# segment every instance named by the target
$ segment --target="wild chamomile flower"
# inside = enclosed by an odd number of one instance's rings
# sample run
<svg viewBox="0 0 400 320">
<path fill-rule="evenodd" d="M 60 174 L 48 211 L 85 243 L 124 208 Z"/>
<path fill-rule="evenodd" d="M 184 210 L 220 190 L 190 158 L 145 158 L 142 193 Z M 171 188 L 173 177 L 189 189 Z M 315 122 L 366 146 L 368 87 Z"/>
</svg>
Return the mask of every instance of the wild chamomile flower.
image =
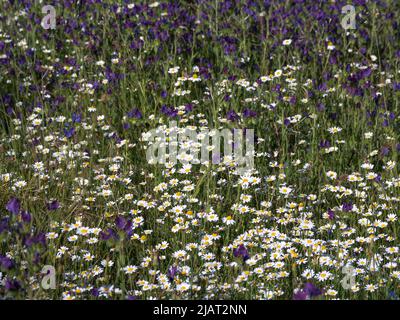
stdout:
<svg viewBox="0 0 400 320">
<path fill-rule="evenodd" d="M 292 188 L 285 186 L 283 186 L 279 188 L 279 192 L 284 195 L 289 195 L 293 190 Z"/>
<path fill-rule="evenodd" d="M 291 44 L 292 42 L 292 40 L 290 39 L 285 39 L 282 44 L 285 46 L 287 46 Z"/>
<path fill-rule="evenodd" d="M 136 266 L 132 265 L 127 265 L 129 266 L 124 267 L 123 270 L 126 274 L 131 274 L 135 273 L 138 269 Z"/>
<path fill-rule="evenodd" d="M 331 134 L 335 134 L 340 132 L 341 130 L 342 132 L 342 128 L 338 127 L 330 127 L 332 128 L 328 128 L 328 130 Z"/>
</svg>

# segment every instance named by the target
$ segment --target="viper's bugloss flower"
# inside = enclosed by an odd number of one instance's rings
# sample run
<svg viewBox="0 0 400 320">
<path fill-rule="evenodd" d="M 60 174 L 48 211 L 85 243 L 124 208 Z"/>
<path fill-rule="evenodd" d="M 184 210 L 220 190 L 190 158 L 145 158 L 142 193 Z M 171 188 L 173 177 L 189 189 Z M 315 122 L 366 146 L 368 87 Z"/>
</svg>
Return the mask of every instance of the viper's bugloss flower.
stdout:
<svg viewBox="0 0 400 320">
<path fill-rule="evenodd" d="M 46 236 L 44 233 L 40 232 L 40 233 L 32 235 L 28 235 L 24 237 L 24 241 L 23 242 L 26 247 L 30 247 L 33 245 L 40 244 L 44 246 L 46 246 Z"/>
<path fill-rule="evenodd" d="M 243 112 L 243 117 L 246 118 L 255 117 L 257 116 L 257 112 L 248 108 L 246 108 Z"/>
<path fill-rule="evenodd" d="M 383 156 L 387 156 L 390 152 L 390 148 L 385 146 L 381 148 L 381 155 Z"/>
<path fill-rule="evenodd" d="M 242 257 L 243 259 L 243 261 L 245 261 L 250 258 L 248 251 L 244 245 L 242 243 L 240 246 L 234 249 L 233 250 L 233 255 L 236 257 Z"/>
<path fill-rule="evenodd" d="M 30 223 L 31 221 L 31 214 L 27 211 L 22 211 L 21 213 L 21 217 L 22 221 L 26 223 Z"/>
<path fill-rule="evenodd" d="M 17 290 L 21 289 L 21 283 L 17 280 L 15 279 L 11 279 L 7 278 L 5 282 L 5 287 L 7 291 L 19 291 Z"/>
<path fill-rule="evenodd" d="M 92 288 L 91 293 L 92 296 L 97 297 L 99 296 L 99 289 L 97 288 Z"/>
<path fill-rule="evenodd" d="M 321 140 L 319 144 L 319 147 L 322 148 L 329 148 L 331 145 L 329 140 Z"/>
<path fill-rule="evenodd" d="M 315 297 L 320 295 L 324 292 L 323 291 L 316 287 L 313 283 L 309 282 L 307 282 L 304 286 L 304 290 L 307 294 L 307 295 L 311 297 Z"/>
<path fill-rule="evenodd" d="M 75 128 L 73 127 L 66 127 L 68 128 L 64 128 L 64 133 L 65 137 L 69 139 L 72 138 L 75 133 Z"/>
<path fill-rule="evenodd" d="M 106 241 L 110 239 L 118 239 L 118 236 L 112 228 L 109 228 L 105 231 L 101 231 L 100 234 L 100 239 Z"/>
<path fill-rule="evenodd" d="M 303 290 L 298 290 L 294 293 L 293 298 L 293 300 L 306 300 L 308 297 L 307 293 Z"/>
<path fill-rule="evenodd" d="M 81 123 L 81 121 L 82 117 L 80 113 L 75 113 L 75 111 L 72 115 L 72 122 L 75 123 Z"/>
<path fill-rule="evenodd" d="M 128 118 L 129 117 L 130 118 L 134 118 L 138 119 L 142 118 L 142 114 L 138 108 L 135 108 L 131 110 L 127 113 Z"/>
<path fill-rule="evenodd" d="M 4 270 L 9 270 L 13 268 L 14 266 L 14 262 L 8 257 L 0 255 L 0 267 Z"/>
<path fill-rule="evenodd" d="M 51 211 L 57 210 L 60 206 L 59 202 L 56 200 L 54 200 L 50 202 L 47 205 L 47 209 Z"/>
<path fill-rule="evenodd" d="M 0 235 L 3 231 L 7 231 L 9 227 L 9 218 L 7 217 L 5 217 L 0 220 Z"/>
<path fill-rule="evenodd" d="M 14 197 L 7 202 L 6 209 L 10 212 L 16 215 L 20 212 L 21 206 L 20 200 Z"/>
<path fill-rule="evenodd" d="M 178 267 L 174 266 L 173 266 L 169 268 L 167 274 L 168 277 L 171 282 L 174 280 L 175 276 L 176 275 L 178 271 Z"/>
<path fill-rule="evenodd" d="M 293 300 L 304 300 L 311 299 L 315 297 L 317 297 L 323 294 L 323 290 L 322 290 L 317 287 L 312 283 L 310 282 L 306 282 L 308 283 L 305 283 L 302 289 L 296 291 L 293 296 Z"/>
<path fill-rule="evenodd" d="M 226 116 L 226 117 L 228 120 L 233 122 L 239 120 L 240 118 L 240 116 L 233 110 L 229 110 Z"/>
<path fill-rule="evenodd" d="M 353 207 L 353 204 L 350 202 L 344 202 L 342 205 L 342 209 L 344 212 L 348 212 L 352 211 Z"/>
</svg>

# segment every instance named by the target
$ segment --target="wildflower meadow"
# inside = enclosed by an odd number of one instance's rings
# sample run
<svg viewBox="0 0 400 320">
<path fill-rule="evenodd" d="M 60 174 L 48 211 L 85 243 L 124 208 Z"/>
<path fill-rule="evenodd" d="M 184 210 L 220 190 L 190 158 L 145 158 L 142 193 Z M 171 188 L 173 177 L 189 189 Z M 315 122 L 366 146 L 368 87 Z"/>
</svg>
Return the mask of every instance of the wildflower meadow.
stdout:
<svg viewBox="0 0 400 320">
<path fill-rule="evenodd" d="M 196 0 L 190 1 L 0 0 L 0 299 L 109 300 L 221 300 L 398 300 L 400 295 L 399 215 L 400 209 L 400 2 L 396 0 Z"/>
</svg>

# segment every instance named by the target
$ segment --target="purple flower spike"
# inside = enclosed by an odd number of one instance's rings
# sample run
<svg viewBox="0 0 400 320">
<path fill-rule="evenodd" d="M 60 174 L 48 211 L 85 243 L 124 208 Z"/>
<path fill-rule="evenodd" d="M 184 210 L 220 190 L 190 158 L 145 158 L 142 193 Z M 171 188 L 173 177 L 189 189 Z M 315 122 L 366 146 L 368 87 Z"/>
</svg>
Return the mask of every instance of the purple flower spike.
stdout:
<svg viewBox="0 0 400 320">
<path fill-rule="evenodd" d="M 72 122 L 75 123 L 80 123 L 82 118 L 80 114 L 76 113 L 73 113 L 72 116 Z"/>
<path fill-rule="evenodd" d="M 330 142 L 327 140 L 321 140 L 319 144 L 319 147 L 322 148 L 329 148 L 330 146 Z"/>
<path fill-rule="evenodd" d="M 240 119 L 239 115 L 233 110 L 229 110 L 227 114 L 227 116 L 226 116 L 229 121 L 236 121 Z"/>
<path fill-rule="evenodd" d="M 14 197 L 10 199 L 6 206 L 6 209 L 10 212 L 16 215 L 20 212 L 20 200 Z"/>
<path fill-rule="evenodd" d="M 302 290 L 298 290 L 293 296 L 293 300 L 307 300 L 308 297 L 306 292 Z"/>
<path fill-rule="evenodd" d="M 168 270 L 167 275 L 168 277 L 171 282 L 173 281 L 176 274 L 178 272 L 178 268 L 175 266 L 173 266 Z"/>
<path fill-rule="evenodd" d="M 0 266 L 2 269 L 9 270 L 13 268 L 14 267 L 14 263 L 13 262 L 10 258 L 3 256 L 0 255 Z"/>
<path fill-rule="evenodd" d="M 99 296 L 99 289 L 95 288 L 94 287 L 91 291 L 92 296 L 97 297 Z"/>
<path fill-rule="evenodd" d="M 311 282 L 307 282 L 304 286 L 304 291 L 306 292 L 309 297 L 315 297 L 321 295 L 323 292 L 312 283 Z"/>
<path fill-rule="evenodd" d="M 323 294 L 323 290 L 320 289 L 316 287 L 313 283 L 309 282 L 307 282 L 306 284 L 305 282 L 303 289 L 296 291 L 293 296 L 293 300 L 306 300 L 319 296 Z"/>
<path fill-rule="evenodd" d="M 243 112 L 243 117 L 248 118 L 252 117 L 256 117 L 257 116 L 257 112 L 248 108 L 246 108 Z"/>
<path fill-rule="evenodd" d="M 112 238 L 117 239 L 118 239 L 118 237 L 113 229 L 109 228 L 108 227 L 107 231 L 101 231 L 100 234 L 100 239 L 106 241 Z"/>
<path fill-rule="evenodd" d="M 383 156 L 387 156 L 389 154 L 390 150 L 388 147 L 384 146 L 385 147 L 382 147 L 381 151 L 381 155 Z"/>
<path fill-rule="evenodd" d="M 233 250 L 233 253 L 235 257 L 240 257 L 240 255 L 243 259 L 243 261 L 247 261 L 245 260 L 249 259 L 249 255 L 247 250 L 243 244 L 242 243 L 239 247 Z"/>
<path fill-rule="evenodd" d="M 65 137 L 69 139 L 74 135 L 75 131 L 74 127 L 70 127 L 72 128 L 66 128 L 64 129 L 64 133 Z"/>
<path fill-rule="evenodd" d="M 17 291 L 21 288 L 21 284 L 16 280 L 7 279 L 5 282 L 5 286 L 6 290 L 11 291 Z"/>
<path fill-rule="evenodd" d="M 24 211 L 22 212 L 21 213 L 21 218 L 23 222 L 30 223 L 31 221 L 31 216 L 29 212 L 28 211 Z"/>
<path fill-rule="evenodd" d="M 352 203 L 351 202 L 347 203 L 345 203 L 347 202 L 343 203 L 342 208 L 343 211 L 348 212 L 352 211 L 353 207 Z"/>
<path fill-rule="evenodd" d="M 125 227 L 127 223 L 127 221 L 124 217 L 120 216 L 119 216 L 115 218 L 115 223 L 117 227 L 117 228 L 123 230 Z"/>
<path fill-rule="evenodd" d="M 10 218 L 6 217 L 0 220 L 0 235 L 3 231 L 8 230 L 9 226 L 9 219 Z"/>
<path fill-rule="evenodd" d="M 130 110 L 127 114 L 129 118 L 135 118 L 139 119 L 142 118 L 142 114 L 138 108 L 133 108 L 135 109 Z"/>
<path fill-rule="evenodd" d="M 47 209 L 51 211 L 56 210 L 60 207 L 59 202 L 56 200 L 53 201 L 47 204 Z"/>
</svg>

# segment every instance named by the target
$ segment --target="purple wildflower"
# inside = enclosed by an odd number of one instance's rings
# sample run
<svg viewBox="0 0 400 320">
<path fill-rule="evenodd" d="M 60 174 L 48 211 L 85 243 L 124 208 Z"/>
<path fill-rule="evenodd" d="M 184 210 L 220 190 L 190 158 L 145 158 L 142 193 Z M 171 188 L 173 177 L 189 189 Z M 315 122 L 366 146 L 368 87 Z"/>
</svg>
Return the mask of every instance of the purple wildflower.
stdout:
<svg viewBox="0 0 400 320">
<path fill-rule="evenodd" d="M 243 117 L 246 118 L 255 117 L 257 116 L 257 112 L 248 108 L 246 108 L 243 112 Z"/>
<path fill-rule="evenodd" d="M 229 121 L 236 121 L 240 119 L 239 115 L 233 110 L 229 110 L 226 117 Z"/>
<path fill-rule="evenodd" d="M 21 287 L 21 285 L 19 281 L 15 279 L 6 279 L 5 284 L 5 286 L 6 290 L 11 291 L 18 291 Z"/>
<path fill-rule="evenodd" d="M 73 113 L 72 116 L 72 122 L 75 123 L 80 123 L 81 121 L 81 115 L 78 113 Z"/>
<path fill-rule="evenodd" d="M 247 261 L 245 260 L 249 259 L 249 255 L 248 251 L 242 243 L 238 248 L 233 249 L 233 255 L 236 257 L 240 257 L 240 255 L 243 259 L 243 261 Z"/>
<path fill-rule="evenodd" d="M 308 297 L 306 292 L 302 290 L 299 290 L 295 292 L 293 296 L 293 300 L 307 300 Z"/>
<path fill-rule="evenodd" d="M 316 287 L 313 283 L 309 282 L 307 282 L 306 284 L 305 282 L 303 289 L 298 290 L 294 293 L 293 298 L 293 300 L 306 300 L 310 299 L 314 297 L 321 296 L 319 295 L 323 294 L 323 291 Z"/>
<path fill-rule="evenodd" d="M 172 266 L 172 267 L 168 269 L 167 275 L 170 281 L 172 282 L 174 278 L 178 271 L 178 268 L 176 266 Z"/>
<path fill-rule="evenodd" d="M 311 282 L 307 282 L 304 286 L 304 291 L 306 292 L 309 297 L 315 297 L 321 295 L 323 292 L 312 283 Z"/>
<path fill-rule="evenodd" d="M 138 108 L 135 108 L 131 110 L 127 113 L 128 118 L 129 117 L 130 118 L 134 118 L 138 119 L 142 118 L 142 114 Z"/>
<path fill-rule="evenodd" d="M 9 258 L 5 256 L 1 256 L 0 254 L 0 267 L 5 270 L 9 270 L 13 268 L 14 266 L 14 262 Z"/>
<path fill-rule="evenodd" d="M 75 132 L 75 128 L 73 127 L 69 128 L 64 128 L 64 133 L 65 137 L 69 139 L 73 136 Z"/>
<path fill-rule="evenodd" d="M 16 215 L 17 214 L 20 212 L 20 200 L 14 197 L 10 199 L 6 206 L 6 209 L 10 212 Z"/>
<path fill-rule="evenodd" d="M 100 234 L 100 239 L 106 241 L 112 238 L 114 239 L 118 239 L 118 237 L 114 230 L 110 228 L 108 228 L 107 231 L 101 231 Z"/>
<path fill-rule="evenodd" d="M 22 211 L 21 213 L 21 217 L 22 221 L 26 223 L 30 223 L 31 221 L 31 216 L 29 212 L 27 211 Z"/>
<path fill-rule="evenodd" d="M 342 206 L 342 210 L 345 212 L 348 212 L 352 211 L 353 207 L 353 204 L 350 202 L 344 202 Z"/>
<path fill-rule="evenodd" d="M 47 209 L 51 211 L 57 210 L 60 206 L 58 201 L 56 200 L 54 200 L 47 204 Z"/>
<path fill-rule="evenodd" d="M 385 147 L 382 147 L 381 151 L 381 155 L 383 156 L 387 156 L 388 155 L 390 151 L 389 147 L 383 146 Z"/>
</svg>

